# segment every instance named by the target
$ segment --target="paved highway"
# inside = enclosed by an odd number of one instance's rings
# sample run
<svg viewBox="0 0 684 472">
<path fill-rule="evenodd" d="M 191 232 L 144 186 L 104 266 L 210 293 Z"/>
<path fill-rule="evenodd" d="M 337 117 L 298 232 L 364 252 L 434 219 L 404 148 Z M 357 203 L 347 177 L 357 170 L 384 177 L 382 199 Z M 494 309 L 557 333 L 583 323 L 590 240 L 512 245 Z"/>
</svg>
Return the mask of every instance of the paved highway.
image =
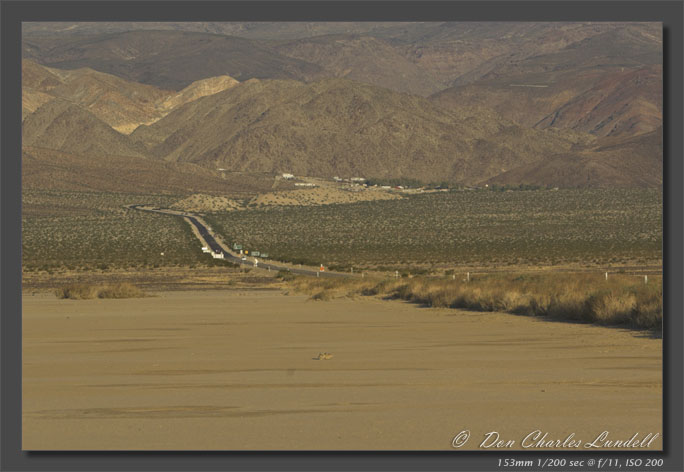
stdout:
<svg viewBox="0 0 684 472">
<path fill-rule="evenodd" d="M 224 256 L 224 260 L 246 266 L 254 267 L 253 259 L 249 260 L 243 261 L 240 256 L 233 253 L 218 242 L 206 226 L 199 221 L 192 213 L 148 206 L 141 204 L 126 205 L 127 208 L 157 213 L 184 218 L 188 220 L 198 231 L 212 252 L 217 253 L 222 253 Z M 328 277 L 348 277 L 352 274 L 325 271 L 323 272 L 313 269 L 288 267 L 264 262 L 260 260 L 257 267 L 266 270 L 270 269 L 275 271 L 284 270 L 297 274 L 313 276 Z"/>
</svg>

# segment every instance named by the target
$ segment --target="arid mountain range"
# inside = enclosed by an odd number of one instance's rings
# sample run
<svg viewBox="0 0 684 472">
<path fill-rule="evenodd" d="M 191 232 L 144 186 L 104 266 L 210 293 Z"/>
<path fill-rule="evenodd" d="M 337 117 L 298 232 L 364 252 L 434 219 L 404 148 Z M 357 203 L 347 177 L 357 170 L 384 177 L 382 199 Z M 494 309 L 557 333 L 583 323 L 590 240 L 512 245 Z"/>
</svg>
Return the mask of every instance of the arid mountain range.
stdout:
<svg viewBox="0 0 684 472">
<path fill-rule="evenodd" d="M 22 86 L 23 117 L 34 112 L 41 105 L 54 98 L 59 98 L 89 111 L 116 130 L 122 133 L 129 134 L 141 124 L 148 124 L 158 120 L 174 108 L 203 96 L 210 95 L 239 84 L 236 80 L 228 76 L 220 76 L 196 81 L 178 92 L 160 89 L 156 87 L 128 81 L 112 75 L 85 68 L 74 70 L 67 70 L 45 67 L 29 60 L 24 60 L 22 66 Z"/>
<path fill-rule="evenodd" d="M 426 182 L 445 181 L 468 185 L 494 183 L 569 186 L 653 186 L 662 184 L 662 44 L 659 24 L 649 23 L 252 23 L 176 23 L 143 25 L 132 23 L 103 24 L 29 23 L 24 28 L 22 79 L 24 161 L 43 169 L 51 159 L 65 169 L 82 169 L 81 175 L 95 175 L 101 171 L 126 177 L 108 179 L 126 188 L 133 167 L 174 180 L 170 173 L 189 173 L 193 191 L 206 178 L 208 193 L 220 193 L 228 181 L 225 171 L 273 174 L 283 172 L 315 176 L 412 177 Z M 46 180 L 44 171 L 24 174 L 25 185 L 39 185 Z M 243 180 L 240 191 L 263 184 L 257 177 Z"/>
</svg>

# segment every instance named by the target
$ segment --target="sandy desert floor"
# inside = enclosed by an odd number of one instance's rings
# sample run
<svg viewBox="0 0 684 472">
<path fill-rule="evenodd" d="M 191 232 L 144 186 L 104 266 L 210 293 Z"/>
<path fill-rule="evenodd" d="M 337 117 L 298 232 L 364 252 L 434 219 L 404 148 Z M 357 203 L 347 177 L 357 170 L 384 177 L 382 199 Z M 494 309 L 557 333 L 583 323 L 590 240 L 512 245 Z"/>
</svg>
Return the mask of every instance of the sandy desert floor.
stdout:
<svg viewBox="0 0 684 472">
<path fill-rule="evenodd" d="M 278 290 L 210 290 L 162 292 L 151 298 L 118 300 L 58 300 L 50 293 L 23 294 L 23 448 L 27 450 L 199 450 L 450 450 L 456 433 L 469 429 L 471 438 L 461 449 L 477 449 L 487 433 L 497 431 L 501 439 L 515 441 L 511 449 L 522 449 L 522 438 L 536 429 L 548 434 L 546 440 L 563 440 L 571 434 L 585 445 L 607 430 L 611 440 L 662 432 L 662 341 L 641 332 L 541 320 L 505 314 L 424 308 L 403 302 L 368 298 L 314 302 L 301 295 L 284 295 Z M 651 450 L 663 448 L 660 435 L 649 445 Z M 314 360 L 320 352 L 333 353 L 332 360 Z"/>
</svg>

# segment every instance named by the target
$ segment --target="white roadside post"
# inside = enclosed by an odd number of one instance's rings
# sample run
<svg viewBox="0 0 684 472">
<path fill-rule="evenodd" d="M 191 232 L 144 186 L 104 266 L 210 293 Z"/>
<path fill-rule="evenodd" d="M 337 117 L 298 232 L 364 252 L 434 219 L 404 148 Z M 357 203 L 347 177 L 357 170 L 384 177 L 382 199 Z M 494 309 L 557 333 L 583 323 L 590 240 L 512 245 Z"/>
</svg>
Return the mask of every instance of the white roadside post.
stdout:
<svg viewBox="0 0 684 472">
<path fill-rule="evenodd" d="M 470 279 L 470 274 L 471 273 L 467 272 L 467 279 L 466 279 L 469 283 Z"/>
<path fill-rule="evenodd" d="M 608 273 L 606 270 L 605 275 L 605 279 L 607 282 L 608 278 Z"/>
<path fill-rule="evenodd" d="M 644 275 L 644 283 L 647 284 L 648 282 L 648 276 L 646 275 Z"/>
</svg>

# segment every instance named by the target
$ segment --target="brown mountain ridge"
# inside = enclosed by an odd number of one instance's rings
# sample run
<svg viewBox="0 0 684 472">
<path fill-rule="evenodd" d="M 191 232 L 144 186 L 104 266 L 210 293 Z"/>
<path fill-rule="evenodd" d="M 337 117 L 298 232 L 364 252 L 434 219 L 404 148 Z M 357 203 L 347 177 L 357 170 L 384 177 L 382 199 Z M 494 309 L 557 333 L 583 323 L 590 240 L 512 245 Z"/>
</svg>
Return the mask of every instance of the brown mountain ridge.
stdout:
<svg viewBox="0 0 684 472">
<path fill-rule="evenodd" d="M 636 137 L 606 138 L 599 140 L 596 144 L 578 152 L 562 153 L 529 165 L 524 165 L 503 173 L 487 181 L 488 184 L 522 184 L 547 185 L 561 187 L 654 187 L 662 186 L 662 127 Z"/>
<path fill-rule="evenodd" d="M 67 100 L 56 98 L 44 104 L 25 118 L 22 124 L 22 146 L 34 146 L 71 153 L 82 154 L 94 159 L 102 159 L 114 155 L 123 156 L 146 157 L 147 153 L 145 147 L 136 143 L 127 136 L 120 133 L 85 109 Z"/>
<path fill-rule="evenodd" d="M 192 162 L 211 168 L 227 168 L 240 171 L 285 172 L 311 176 L 356 175 L 368 177 L 396 177 L 409 176 L 426 181 L 447 180 L 458 182 L 478 182 L 525 163 L 531 163 L 557 152 L 568 151 L 578 143 L 593 139 L 580 134 L 526 129 L 477 109 L 461 108 L 457 112 L 443 110 L 426 99 L 342 79 L 328 79 L 310 84 L 292 81 L 252 80 L 220 93 L 186 104 L 150 126 L 141 126 L 130 137 L 144 145 L 159 159 Z"/>
<path fill-rule="evenodd" d="M 164 90 L 151 86 L 125 80 L 115 76 L 86 68 L 71 70 L 49 68 L 25 59 L 22 63 L 22 96 L 24 117 L 33 112 L 40 106 L 55 97 L 75 104 L 87 110 L 119 132 L 128 134 L 143 123 L 150 124 L 164 116 L 174 108 L 197 98 L 219 92 L 238 84 L 236 80 L 228 76 L 215 77 L 194 82 L 179 92 Z"/>
</svg>

